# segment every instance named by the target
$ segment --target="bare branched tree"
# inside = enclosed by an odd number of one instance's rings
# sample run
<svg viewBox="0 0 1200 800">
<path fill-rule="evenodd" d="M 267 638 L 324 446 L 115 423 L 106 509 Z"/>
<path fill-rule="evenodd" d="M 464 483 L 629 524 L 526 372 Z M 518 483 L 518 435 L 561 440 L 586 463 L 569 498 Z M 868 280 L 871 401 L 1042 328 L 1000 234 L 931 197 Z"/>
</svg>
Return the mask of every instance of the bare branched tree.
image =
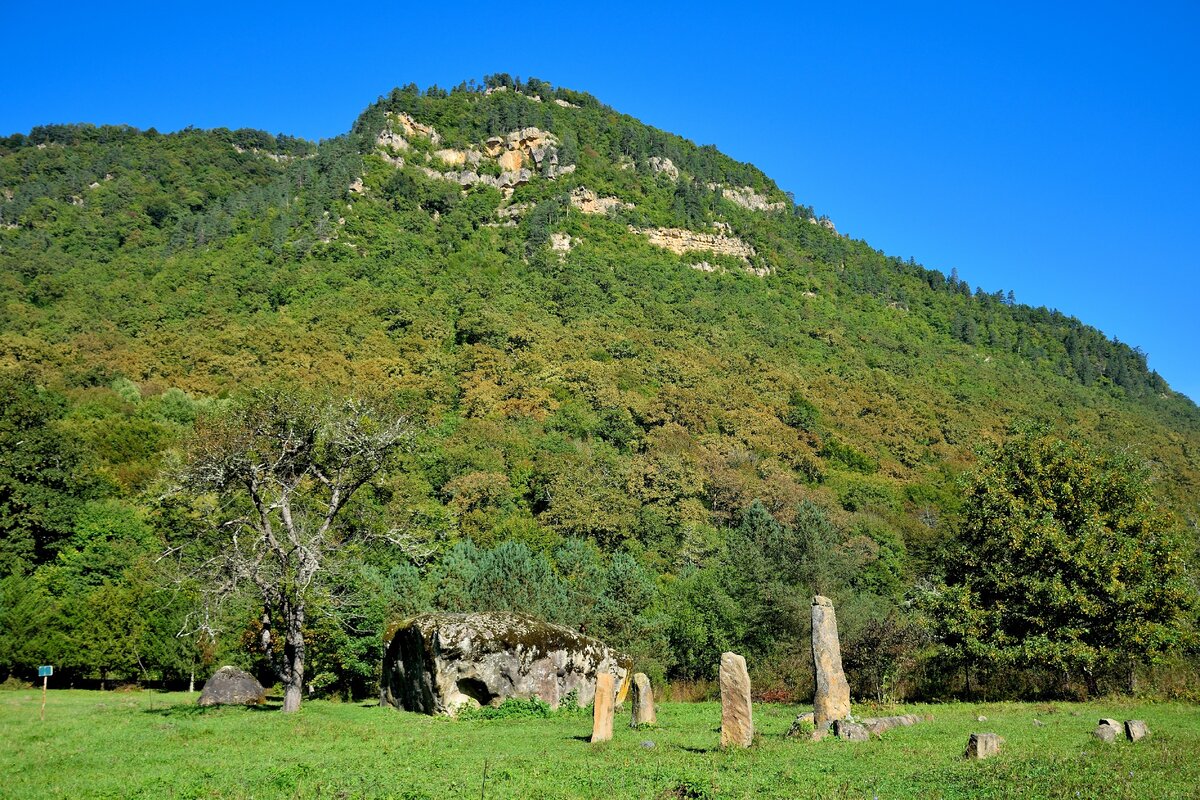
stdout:
<svg viewBox="0 0 1200 800">
<path fill-rule="evenodd" d="M 338 551 L 356 534 L 350 526 L 339 524 L 339 515 L 356 491 L 385 469 L 393 457 L 410 446 L 417 426 L 410 417 L 355 400 L 326 405 L 284 390 L 259 391 L 221 412 L 198 419 L 180 474 L 179 489 L 193 495 L 207 520 L 198 573 L 206 600 L 218 602 L 250 586 L 260 595 L 264 609 L 264 648 L 269 650 L 271 625 L 278 622 L 284 638 L 282 676 L 285 713 L 300 707 L 304 674 L 305 644 L 303 636 L 306 607 L 328 580 Z"/>
</svg>

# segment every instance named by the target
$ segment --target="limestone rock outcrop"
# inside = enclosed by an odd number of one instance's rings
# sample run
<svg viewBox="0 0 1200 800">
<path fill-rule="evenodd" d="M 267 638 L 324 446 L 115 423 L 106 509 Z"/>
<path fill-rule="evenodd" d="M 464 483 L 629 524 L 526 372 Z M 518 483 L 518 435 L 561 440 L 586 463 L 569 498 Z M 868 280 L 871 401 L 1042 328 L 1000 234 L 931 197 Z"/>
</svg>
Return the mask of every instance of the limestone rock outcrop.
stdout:
<svg viewBox="0 0 1200 800">
<path fill-rule="evenodd" d="M 552 134 L 530 127 L 514 131 L 503 137 L 490 137 L 481 150 L 474 145 L 464 149 L 440 148 L 424 159 L 433 166 L 418 166 L 419 170 L 429 178 L 453 183 L 465 188 L 478 184 L 490 185 L 510 194 L 510 190 L 529 182 L 536 171 L 551 180 L 575 172 L 575 164 L 561 166 L 558 159 L 557 140 Z M 406 113 L 388 113 L 386 126 L 376 137 L 376 155 L 397 167 L 404 167 L 405 159 L 395 153 L 411 151 L 411 139 L 422 136 L 435 145 L 441 144 L 441 137 L 433 127 L 418 122 Z M 501 168 L 501 175 L 495 176 L 479 169 L 486 159 L 494 161 Z"/>
<path fill-rule="evenodd" d="M 832 721 L 849 718 L 851 709 L 849 685 L 843 672 L 835 611 L 832 603 L 828 598 L 818 595 L 813 598 L 811 611 L 812 621 L 812 644 L 816 687 L 814 698 L 815 725 L 819 729 L 827 728 Z"/>
<path fill-rule="evenodd" d="M 389 113 L 387 116 L 389 121 L 399 128 L 404 137 L 411 138 L 418 136 L 429 139 L 435 146 L 441 142 L 441 136 L 432 126 L 420 123 L 406 113 Z"/>
<path fill-rule="evenodd" d="M 657 174 L 664 174 L 672 180 L 678 180 L 680 174 L 679 170 L 669 157 L 651 156 L 648 160 L 649 167 Z"/>
<path fill-rule="evenodd" d="M 581 707 L 594 701 L 598 675 L 613 675 L 617 704 L 627 696 L 632 661 L 597 640 L 565 627 L 520 614 L 489 612 L 469 614 L 430 613 L 417 616 L 402 623 L 392 636 L 384 658 L 380 704 L 431 714 L 453 714 L 463 706 L 499 705 L 505 698 L 538 698 L 556 707 L 570 695 Z"/>
<path fill-rule="evenodd" d="M 756 255 L 754 248 L 737 237 L 688 230 L 677 228 L 655 228 L 639 231 L 648 237 L 651 244 L 668 250 L 677 254 L 683 254 L 689 252 L 712 252 L 719 255 L 727 255 L 747 261 Z"/>
<path fill-rule="evenodd" d="M 571 193 L 569 197 L 570 204 L 584 214 L 606 214 L 612 210 L 620 208 L 632 208 L 633 204 L 622 201 L 615 197 L 600 196 L 595 192 L 585 187 L 576 187 Z"/>
<path fill-rule="evenodd" d="M 266 693 L 259 681 L 247 672 L 232 666 L 224 666 L 211 676 L 205 684 L 197 701 L 199 706 L 230 705 L 259 705 L 266 702 Z"/>
<path fill-rule="evenodd" d="M 732 187 L 714 183 L 709 183 L 708 188 L 712 190 L 720 189 L 724 198 L 747 210 L 772 212 L 784 210 L 787 206 L 783 201 L 772 202 L 764 195 L 747 186 Z"/>
</svg>

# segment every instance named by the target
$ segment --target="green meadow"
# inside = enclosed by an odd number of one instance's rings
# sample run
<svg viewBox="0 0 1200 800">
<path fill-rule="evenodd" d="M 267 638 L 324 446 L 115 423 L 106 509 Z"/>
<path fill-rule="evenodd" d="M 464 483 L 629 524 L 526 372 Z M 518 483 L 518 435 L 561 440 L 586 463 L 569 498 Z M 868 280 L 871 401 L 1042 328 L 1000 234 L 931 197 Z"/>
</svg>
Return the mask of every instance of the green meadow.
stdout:
<svg viewBox="0 0 1200 800">
<path fill-rule="evenodd" d="M 45 721 L 39 721 L 40 691 L 0 692 L 0 795 L 6 798 L 641 798 L 981 798 L 998 797 L 1133 798 L 1200 797 L 1200 712 L 1192 705 L 1115 700 L 1084 703 L 974 703 L 902 706 L 896 712 L 933 714 L 933 721 L 889 732 L 867 743 L 792 741 L 784 736 L 800 706 L 755 705 L 756 745 L 744 751 L 719 749 L 719 703 L 660 703 L 658 728 L 637 730 L 628 728 L 628 705 L 619 708 L 614 740 L 596 746 L 588 742 L 591 720 L 586 710 L 547 718 L 458 721 L 405 713 L 364 703 L 306 702 L 298 714 L 244 708 L 199 709 L 187 693 L 63 691 L 50 692 Z M 1101 716 L 1145 719 L 1154 733 L 1148 741 L 1107 745 L 1092 739 L 1090 732 Z M 994 731 L 1007 739 L 1002 754 L 985 762 L 965 762 L 960 755 L 970 732 Z"/>
</svg>

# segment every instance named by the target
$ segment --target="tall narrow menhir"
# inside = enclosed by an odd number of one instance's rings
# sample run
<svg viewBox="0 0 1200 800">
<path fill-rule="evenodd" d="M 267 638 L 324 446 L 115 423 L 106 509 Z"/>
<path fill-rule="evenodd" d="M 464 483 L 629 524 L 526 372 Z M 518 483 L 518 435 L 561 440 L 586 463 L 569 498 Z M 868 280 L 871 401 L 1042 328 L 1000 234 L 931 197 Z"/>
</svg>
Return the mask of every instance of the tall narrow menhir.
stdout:
<svg viewBox="0 0 1200 800">
<path fill-rule="evenodd" d="M 726 652 L 721 655 L 719 677 L 722 707 L 721 740 L 721 747 L 739 746 L 748 748 L 753 742 L 753 732 L 751 694 L 751 687 L 745 660 L 743 656 L 730 652 Z"/>
<path fill-rule="evenodd" d="M 614 699 L 615 691 L 613 675 L 606 671 L 602 671 L 597 674 L 593 710 L 593 730 L 590 742 L 598 742 L 611 740 L 613 733 Z"/>
<path fill-rule="evenodd" d="M 819 595 L 812 599 L 812 641 L 815 682 L 814 708 L 815 726 L 818 731 L 825 730 L 835 720 L 848 718 L 851 709 L 849 687 L 843 671 L 835 612 L 831 600 Z"/>
</svg>

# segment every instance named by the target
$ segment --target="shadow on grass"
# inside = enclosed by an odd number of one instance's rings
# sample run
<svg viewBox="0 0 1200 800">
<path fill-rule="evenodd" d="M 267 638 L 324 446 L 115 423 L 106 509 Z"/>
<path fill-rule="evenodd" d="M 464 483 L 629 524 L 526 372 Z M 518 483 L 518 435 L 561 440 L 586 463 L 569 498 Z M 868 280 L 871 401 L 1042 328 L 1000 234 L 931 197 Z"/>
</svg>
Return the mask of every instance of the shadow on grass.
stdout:
<svg viewBox="0 0 1200 800">
<path fill-rule="evenodd" d="M 716 746 L 708 747 L 680 746 L 680 749 L 686 752 L 700 754 L 704 754 L 718 752 L 722 749 Z"/>
<path fill-rule="evenodd" d="M 282 707 L 282 703 L 268 702 L 260 705 L 230 705 L 200 706 L 192 703 L 175 705 L 162 708 L 154 708 L 144 709 L 142 713 L 168 718 L 192 718 L 221 713 L 229 709 L 257 712 L 277 711 Z"/>
</svg>

